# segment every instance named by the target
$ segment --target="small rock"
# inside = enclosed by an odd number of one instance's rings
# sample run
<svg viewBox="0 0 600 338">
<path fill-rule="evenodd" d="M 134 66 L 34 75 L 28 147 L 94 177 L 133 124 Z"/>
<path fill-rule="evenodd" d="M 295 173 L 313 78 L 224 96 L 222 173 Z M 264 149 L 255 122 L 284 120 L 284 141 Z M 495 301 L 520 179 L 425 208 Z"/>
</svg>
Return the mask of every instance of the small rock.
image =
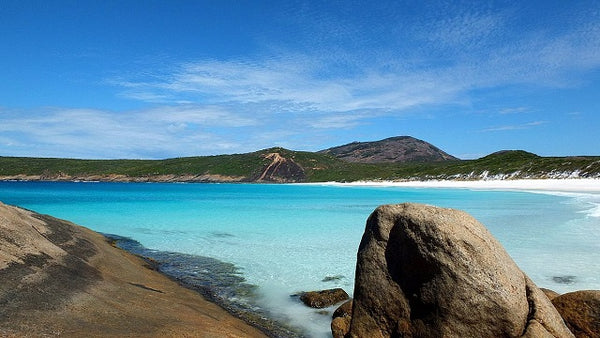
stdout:
<svg viewBox="0 0 600 338">
<path fill-rule="evenodd" d="M 578 337 L 600 338 L 600 290 L 584 290 L 563 294 L 553 299 L 552 302 L 571 331 Z"/>
<path fill-rule="evenodd" d="M 337 275 L 333 276 L 327 276 L 321 280 L 323 281 L 321 282 L 331 282 L 340 280 L 344 278 L 344 276 L 342 275 Z"/>
<path fill-rule="evenodd" d="M 345 300 L 350 299 L 348 295 L 343 289 L 339 288 L 325 290 L 305 292 L 301 293 L 299 297 L 302 302 L 306 305 L 313 308 L 322 308 L 330 306 Z"/>
</svg>

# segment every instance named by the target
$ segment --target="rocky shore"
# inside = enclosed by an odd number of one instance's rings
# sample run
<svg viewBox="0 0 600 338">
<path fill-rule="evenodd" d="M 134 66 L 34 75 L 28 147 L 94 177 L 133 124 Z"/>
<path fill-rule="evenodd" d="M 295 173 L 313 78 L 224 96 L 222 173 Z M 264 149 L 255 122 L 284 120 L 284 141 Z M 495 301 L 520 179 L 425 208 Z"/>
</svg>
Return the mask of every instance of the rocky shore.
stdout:
<svg viewBox="0 0 600 338">
<path fill-rule="evenodd" d="M 221 308 L 148 267 L 146 262 L 140 258 L 114 247 L 101 235 L 71 223 L 0 203 L 0 337 L 43 336 L 96 337 L 128 336 L 133 337 L 265 337 L 262 332 L 231 315 Z"/>
<path fill-rule="evenodd" d="M 334 314 L 331 328 L 335 337 L 600 337 L 600 290 L 581 291 L 561 295 L 538 288 L 516 264 L 483 225 L 465 212 L 425 205 L 406 203 L 378 207 L 369 218 L 358 251 L 354 296 L 353 301 L 343 304 Z"/>
<path fill-rule="evenodd" d="M 340 288 L 295 295 L 308 306 L 318 309 L 342 304 L 333 314 L 331 328 L 334 337 L 600 337 L 600 290 L 586 290 L 559 295 L 549 290 L 541 289 L 521 270 L 483 225 L 465 212 L 425 205 L 407 203 L 379 207 L 369 217 L 358 251 L 354 296 L 353 300 Z M 101 337 L 124 336 L 147 337 L 265 337 L 258 327 L 271 336 L 288 337 L 284 330 L 276 334 L 260 325 L 252 326 L 234 317 L 220 307 L 154 270 L 155 265 L 114 246 L 116 239 L 111 242 L 104 236 L 71 223 L 0 203 L 0 337 L 40 336 Z M 186 286 L 184 278 L 174 276 Z M 157 256 L 156 265 L 163 258 Z"/>
<path fill-rule="evenodd" d="M 180 175 L 176 174 L 152 175 L 144 176 L 129 176 L 120 174 L 92 175 L 72 175 L 61 173 L 57 174 L 35 175 L 24 175 L 24 174 L 5 176 L 0 176 L 0 181 L 27 181 L 54 182 L 106 182 L 129 183 L 232 183 L 249 181 L 246 177 L 238 176 L 230 176 L 214 174 L 201 174 L 197 175 L 191 174 Z"/>
</svg>

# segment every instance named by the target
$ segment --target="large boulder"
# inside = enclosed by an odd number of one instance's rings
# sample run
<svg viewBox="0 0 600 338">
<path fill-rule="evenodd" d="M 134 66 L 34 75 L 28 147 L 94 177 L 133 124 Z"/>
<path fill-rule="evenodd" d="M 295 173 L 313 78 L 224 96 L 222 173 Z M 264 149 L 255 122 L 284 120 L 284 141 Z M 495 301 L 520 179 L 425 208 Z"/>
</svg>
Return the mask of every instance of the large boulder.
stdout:
<svg viewBox="0 0 600 338">
<path fill-rule="evenodd" d="M 553 299 L 552 302 L 565 321 L 567 325 L 575 335 L 577 337 L 600 338 L 600 290 L 583 290 L 564 294 Z"/>
<path fill-rule="evenodd" d="M 397 205 L 387 205 L 377 208 L 368 219 L 365 232 L 359 247 L 351 325 L 348 336 L 353 337 L 569 337 L 573 336 L 547 297 L 519 268 L 483 225 L 465 212 L 424 205 L 406 203 Z"/>
</svg>

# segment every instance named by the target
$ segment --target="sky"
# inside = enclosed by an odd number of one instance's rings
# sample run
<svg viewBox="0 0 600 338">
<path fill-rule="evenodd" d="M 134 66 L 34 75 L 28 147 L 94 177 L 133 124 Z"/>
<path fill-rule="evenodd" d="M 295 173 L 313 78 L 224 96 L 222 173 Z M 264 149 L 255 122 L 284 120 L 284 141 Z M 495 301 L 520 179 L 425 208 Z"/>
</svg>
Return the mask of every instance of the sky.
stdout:
<svg viewBox="0 0 600 338">
<path fill-rule="evenodd" d="M 372 141 L 406 134 L 431 143 L 454 156 L 465 159 L 477 158 L 503 149 L 522 149 L 544 156 L 600 155 L 600 0 L 567 1 L 539 0 L 521 1 L 228 1 L 129 1 L 60 1 L 2 0 L 0 10 L 0 156 L 60 157 L 100 159 L 131 158 L 151 159 L 250 152 L 276 146 L 294 150 L 315 151 L 355 141 Z"/>
</svg>

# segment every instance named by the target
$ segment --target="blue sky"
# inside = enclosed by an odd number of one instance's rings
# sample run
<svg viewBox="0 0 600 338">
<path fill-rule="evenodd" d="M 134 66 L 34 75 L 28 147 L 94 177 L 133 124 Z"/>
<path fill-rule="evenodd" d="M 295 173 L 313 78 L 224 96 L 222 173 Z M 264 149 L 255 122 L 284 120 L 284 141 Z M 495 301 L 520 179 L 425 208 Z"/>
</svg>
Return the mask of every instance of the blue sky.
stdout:
<svg viewBox="0 0 600 338">
<path fill-rule="evenodd" d="M 368 141 L 408 134 L 432 143 L 459 158 L 476 158 L 501 149 L 523 149 L 545 156 L 600 155 L 600 1 L 269 1 L 49 1 L 7 0 L 0 3 L 0 156 L 29 156 L 89 158 L 157 158 L 249 152 L 273 146 L 312 151 L 356 141 Z"/>
</svg>

